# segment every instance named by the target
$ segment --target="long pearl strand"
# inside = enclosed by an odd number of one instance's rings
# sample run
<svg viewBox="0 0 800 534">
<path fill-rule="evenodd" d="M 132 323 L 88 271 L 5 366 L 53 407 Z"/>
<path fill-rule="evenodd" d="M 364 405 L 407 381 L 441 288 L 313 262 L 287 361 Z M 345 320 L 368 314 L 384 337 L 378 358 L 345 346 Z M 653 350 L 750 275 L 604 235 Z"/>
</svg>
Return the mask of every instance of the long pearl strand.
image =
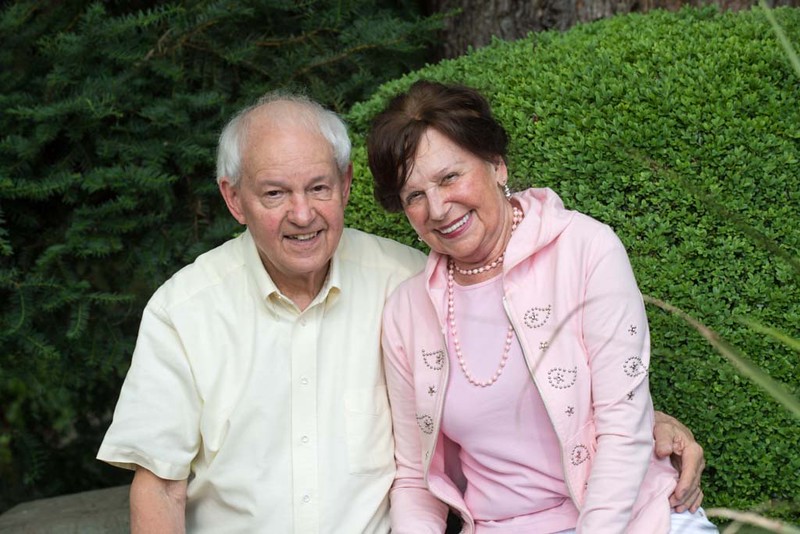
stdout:
<svg viewBox="0 0 800 534">
<path fill-rule="evenodd" d="M 468 276 L 480 274 L 492 270 L 503 263 L 505 250 L 497 259 L 483 266 L 471 269 L 465 269 L 459 268 L 453 261 L 453 264 L 455 271 L 462 275 L 466 275 Z M 521 210 L 515 206 L 512 208 L 512 234 L 523 218 L 523 214 Z"/>
<path fill-rule="evenodd" d="M 486 266 L 476 269 L 471 269 L 466 272 L 456 268 L 453 259 L 448 260 L 448 323 L 458 361 L 461 369 L 467 380 L 472 384 L 479 387 L 488 387 L 495 383 L 503 372 L 509 358 L 514 334 L 513 326 L 509 323 L 504 345 L 503 353 L 498 367 L 490 379 L 481 381 L 475 379 L 465 361 L 458 336 L 458 331 L 455 320 L 454 287 L 454 271 L 458 270 L 459 274 L 476 274 L 490 270 L 502 263 L 505 251 L 498 259 Z M 519 208 L 513 207 L 513 215 L 512 234 L 524 216 Z"/>
</svg>

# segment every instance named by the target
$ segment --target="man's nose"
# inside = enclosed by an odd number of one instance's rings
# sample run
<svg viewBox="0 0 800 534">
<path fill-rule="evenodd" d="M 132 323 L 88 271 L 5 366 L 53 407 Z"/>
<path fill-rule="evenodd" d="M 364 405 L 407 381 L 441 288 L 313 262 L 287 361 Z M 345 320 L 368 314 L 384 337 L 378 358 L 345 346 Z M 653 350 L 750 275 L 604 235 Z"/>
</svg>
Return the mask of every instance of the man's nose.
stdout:
<svg viewBox="0 0 800 534">
<path fill-rule="evenodd" d="M 293 223 L 299 226 L 305 226 L 309 224 L 313 221 L 315 214 L 313 206 L 311 202 L 304 193 L 292 195 L 292 197 L 289 215 L 289 220 Z"/>
</svg>

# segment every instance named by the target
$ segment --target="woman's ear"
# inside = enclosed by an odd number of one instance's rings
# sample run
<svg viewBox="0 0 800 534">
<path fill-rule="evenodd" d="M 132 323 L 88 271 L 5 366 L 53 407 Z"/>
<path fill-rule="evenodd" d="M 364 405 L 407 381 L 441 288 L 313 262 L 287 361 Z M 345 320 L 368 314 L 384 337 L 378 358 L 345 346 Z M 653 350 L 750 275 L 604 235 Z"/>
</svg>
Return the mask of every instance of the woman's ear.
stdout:
<svg viewBox="0 0 800 534">
<path fill-rule="evenodd" d="M 495 173 L 495 177 L 499 185 L 503 186 L 507 183 L 508 179 L 508 173 L 506 164 L 504 159 L 498 156 L 496 160 L 492 163 Z"/>
</svg>

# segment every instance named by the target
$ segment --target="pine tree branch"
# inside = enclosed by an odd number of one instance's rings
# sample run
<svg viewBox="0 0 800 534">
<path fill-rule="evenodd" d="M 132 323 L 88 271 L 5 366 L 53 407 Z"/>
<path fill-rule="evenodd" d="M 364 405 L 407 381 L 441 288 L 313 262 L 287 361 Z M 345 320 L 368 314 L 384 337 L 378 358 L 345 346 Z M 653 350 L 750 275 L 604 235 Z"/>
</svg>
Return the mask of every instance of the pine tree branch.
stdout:
<svg viewBox="0 0 800 534">
<path fill-rule="evenodd" d="M 403 39 L 396 39 L 376 44 L 363 44 L 345 50 L 340 53 L 320 61 L 314 62 L 296 71 L 289 79 L 292 80 L 302 76 L 317 68 L 330 65 L 342 61 L 355 54 L 361 52 L 375 49 L 403 42 Z"/>
<path fill-rule="evenodd" d="M 174 42 L 174 44 L 168 47 L 164 47 L 164 43 L 167 42 L 168 38 L 172 32 L 173 28 L 168 28 L 158 40 L 156 44 L 143 58 L 143 62 L 149 60 L 157 55 L 160 57 L 167 55 L 184 46 L 188 46 L 190 40 L 194 38 L 195 36 L 204 32 L 217 24 L 220 20 L 210 20 L 186 32 Z"/>
<path fill-rule="evenodd" d="M 270 48 L 276 48 L 288 45 L 301 44 L 319 35 L 330 34 L 335 35 L 339 33 L 337 30 L 329 28 L 320 28 L 312 31 L 302 33 L 299 35 L 287 38 L 279 39 L 270 39 L 257 41 L 254 43 L 256 46 Z"/>
</svg>

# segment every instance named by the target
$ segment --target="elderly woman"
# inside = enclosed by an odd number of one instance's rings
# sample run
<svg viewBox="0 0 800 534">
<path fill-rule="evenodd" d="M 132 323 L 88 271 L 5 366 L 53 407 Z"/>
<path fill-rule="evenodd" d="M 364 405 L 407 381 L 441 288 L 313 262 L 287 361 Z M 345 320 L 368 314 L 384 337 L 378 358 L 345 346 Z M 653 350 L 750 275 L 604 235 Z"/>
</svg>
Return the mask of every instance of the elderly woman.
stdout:
<svg viewBox="0 0 800 534">
<path fill-rule="evenodd" d="M 400 286 L 385 305 L 383 345 L 396 445 L 397 475 L 390 495 L 393 533 L 443 533 L 448 509 L 461 517 L 465 533 L 616 533 L 717 532 L 701 511 L 671 512 L 669 500 L 678 476 L 669 461 L 653 455 L 653 409 L 648 386 L 649 334 L 645 309 L 623 245 L 610 228 L 585 215 L 567 209 L 551 189 L 531 189 L 512 196 L 507 186 L 506 131 L 493 117 L 486 99 L 470 88 L 419 81 L 375 118 L 368 140 L 369 164 L 375 180 L 376 197 L 387 210 L 403 211 L 417 234 L 432 248 L 425 271 Z"/>
</svg>

